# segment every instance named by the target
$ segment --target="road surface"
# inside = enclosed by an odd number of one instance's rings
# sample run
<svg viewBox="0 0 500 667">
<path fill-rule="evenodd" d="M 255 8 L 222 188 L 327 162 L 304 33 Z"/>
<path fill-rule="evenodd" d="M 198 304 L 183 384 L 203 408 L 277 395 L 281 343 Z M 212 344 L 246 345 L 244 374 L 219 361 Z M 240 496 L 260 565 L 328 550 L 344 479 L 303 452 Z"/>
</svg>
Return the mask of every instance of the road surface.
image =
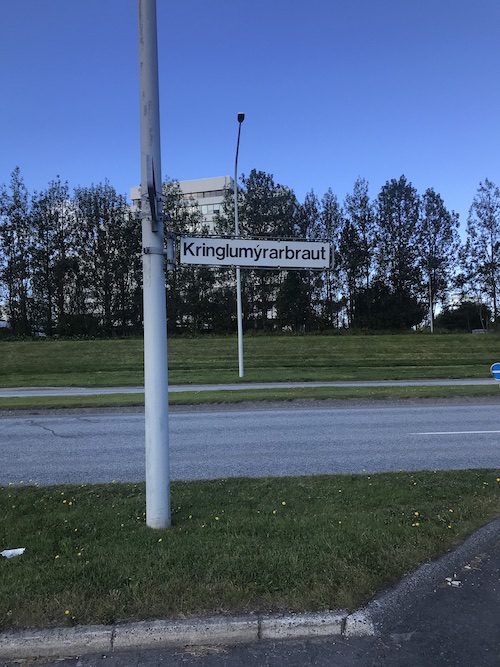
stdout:
<svg viewBox="0 0 500 667">
<path fill-rule="evenodd" d="M 325 473 L 350 473 L 402 470 L 495 467 L 500 466 L 500 404 L 441 402 L 406 405 L 395 403 L 359 405 L 353 407 L 278 407 L 273 409 L 201 410 L 174 412 L 170 415 L 171 474 L 173 479 L 193 479 L 238 476 L 297 475 Z M 0 417 L 0 484 L 32 480 L 40 484 L 120 481 L 144 479 L 144 415 L 128 412 L 109 414 L 87 412 L 68 415 L 43 414 L 8 416 Z"/>
</svg>

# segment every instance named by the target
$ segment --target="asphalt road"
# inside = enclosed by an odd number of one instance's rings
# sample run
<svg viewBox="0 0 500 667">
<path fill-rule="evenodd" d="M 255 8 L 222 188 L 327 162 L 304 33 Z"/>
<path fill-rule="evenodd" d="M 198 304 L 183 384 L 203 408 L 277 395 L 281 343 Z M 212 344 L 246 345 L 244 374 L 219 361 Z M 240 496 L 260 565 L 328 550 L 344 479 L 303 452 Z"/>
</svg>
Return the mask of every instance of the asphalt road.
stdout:
<svg viewBox="0 0 500 667">
<path fill-rule="evenodd" d="M 416 405 L 380 404 L 370 406 L 315 408 L 302 407 L 266 409 L 201 410 L 172 413 L 170 417 L 171 474 L 173 479 L 215 478 L 233 476 L 289 475 L 429 469 L 453 469 L 479 467 L 496 467 L 500 465 L 500 404 L 428 402 Z M 103 414 L 87 412 L 63 416 L 46 414 L 1 417 L 0 422 L 0 484 L 32 480 L 41 484 L 140 480 L 144 478 L 144 418 L 142 413 L 124 413 Z"/>
</svg>

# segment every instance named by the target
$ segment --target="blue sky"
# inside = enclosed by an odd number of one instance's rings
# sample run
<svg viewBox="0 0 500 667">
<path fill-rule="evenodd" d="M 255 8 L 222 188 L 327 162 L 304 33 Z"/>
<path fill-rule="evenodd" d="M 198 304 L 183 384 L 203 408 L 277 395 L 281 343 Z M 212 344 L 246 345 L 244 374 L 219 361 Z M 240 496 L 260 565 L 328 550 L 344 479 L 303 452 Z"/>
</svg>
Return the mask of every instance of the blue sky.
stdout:
<svg viewBox="0 0 500 667">
<path fill-rule="evenodd" d="M 180 180 L 233 173 L 238 110 L 247 113 L 241 136 L 239 171 L 247 173 L 253 167 L 273 173 L 277 181 L 293 188 L 300 199 L 312 188 L 320 197 L 330 186 L 342 201 L 358 175 L 368 179 L 373 197 L 387 180 L 405 174 L 420 192 L 432 186 L 442 195 L 448 207 L 459 212 L 463 222 L 479 182 L 487 177 L 499 184 L 500 139 L 500 39 L 500 4 L 495 0 L 199 0 L 158 0 L 162 152 L 163 174 Z M 2 39 L 0 45 L 0 149 L 0 183 L 8 182 L 11 170 L 19 164 L 29 189 L 41 189 L 58 174 L 73 186 L 95 183 L 107 178 L 124 195 L 139 179 L 139 95 L 137 41 L 137 4 L 135 0 L 20 0 L 2 3 Z"/>
</svg>

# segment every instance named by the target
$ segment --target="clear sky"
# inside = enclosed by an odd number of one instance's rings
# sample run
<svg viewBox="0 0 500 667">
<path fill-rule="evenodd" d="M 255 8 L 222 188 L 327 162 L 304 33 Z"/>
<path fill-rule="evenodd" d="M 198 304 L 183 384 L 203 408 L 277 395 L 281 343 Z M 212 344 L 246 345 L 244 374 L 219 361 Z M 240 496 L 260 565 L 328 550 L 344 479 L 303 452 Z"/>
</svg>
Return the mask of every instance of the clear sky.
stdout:
<svg viewBox="0 0 500 667">
<path fill-rule="evenodd" d="M 448 208 L 458 211 L 463 222 L 478 185 L 486 176 L 500 185 L 499 165 L 500 147 L 500 2 L 493 0 L 158 0 L 162 152 L 163 174 L 179 180 L 229 174 L 233 172 L 238 110 L 247 113 L 241 136 L 239 171 L 247 173 L 253 167 L 273 173 L 277 181 L 293 188 L 300 199 L 312 188 L 320 197 L 330 186 L 342 201 L 358 175 L 368 179 L 373 197 L 387 180 L 405 174 L 420 192 L 431 186 L 442 195 Z M 124 195 L 139 181 L 139 94 L 137 40 L 137 2 L 133 0 L 6 0 L 1 3 L 2 36 L 0 42 L 0 183 L 7 183 L 12 169 L 19 164 L 29 189 L 42 189 L 58 174 L 72 186 L 93 184 L 107 178 Z"/>
</svg>

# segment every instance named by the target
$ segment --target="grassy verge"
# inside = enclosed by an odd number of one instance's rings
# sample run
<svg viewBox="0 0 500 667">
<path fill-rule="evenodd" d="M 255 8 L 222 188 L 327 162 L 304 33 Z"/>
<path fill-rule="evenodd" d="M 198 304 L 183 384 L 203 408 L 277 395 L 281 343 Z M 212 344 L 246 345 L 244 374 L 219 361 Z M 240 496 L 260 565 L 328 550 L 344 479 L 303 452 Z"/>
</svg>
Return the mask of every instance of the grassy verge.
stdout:
<svg viewBox="0 0 500 667">
<path fill-rule="evenodd" d="M 425 398 L 476 397 L 500 397 L 499 386 L 464 386 L 422 387 L 355 387 L 351 388 L 335 387 L 309 387 L 289 389 L 269 389 L 175 392 L 170 394 L 168 402 L 172 405 L 235 404 L 251 401 L 290 401 L 308 399 L 322 400 L 335 399 L 402 399 Z M 144 394 L 109 394 L 97 396 L 39 397 L 0 398 L 0 409 L 15 410 L 70 408 L 142 406 L 144 402 Z"/>
<path fill-rule="evenodd" d="M 353 609 L 424 560 L 438 555 L 500 511 L 498 470 L 398 473 L 363 476 L 331 476 L 179 482 L 172 485 L 173 523 L 171 530 L 153 531 L 144 526 L 144 487 L 140 484 L 117 484 L 93 486 L 0 487 L 1 548 L 27 547 L 24 555 L 10 560 L 0 558 L 0 628 L 89 623 L 111 623 L 122 619 L 265 610 Z"/>
<path fill-rule="evenodd" d="M 434 378 L 445 377 L 488 377 L 490 365 L 497 360 L 500 338 L 498 334 L 475 336 L 464 334 L 437 335 L 407 334 L 403 335 L 348 336 L 245 336 L 245 381 L 283 381 Z M 90 341 L 54 340 L 15 342 L 0 341 L 0 386 L 110 386 L 143 384 L 143 341 L 139 339 Z M 169 340 L 169 373 L 171 383 L 220 383 L 238 381 L 236 337 L 227 336 L 191 339 L 173 338 Z"/>
</svg>

